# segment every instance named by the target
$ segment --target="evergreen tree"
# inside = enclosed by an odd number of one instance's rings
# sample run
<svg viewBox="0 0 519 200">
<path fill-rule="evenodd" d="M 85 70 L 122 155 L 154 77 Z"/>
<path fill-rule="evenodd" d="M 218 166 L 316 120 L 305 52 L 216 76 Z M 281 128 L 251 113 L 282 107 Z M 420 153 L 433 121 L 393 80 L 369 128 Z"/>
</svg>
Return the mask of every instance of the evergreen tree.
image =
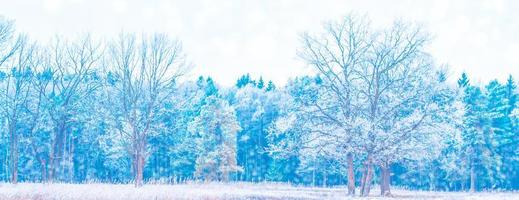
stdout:
<svg viewBox="0 0 519 200">
<path fill-rule="evenodd" d="M 267 87 L 266 86 L 266 91 L 272 91 L 276 89 L 276 87 L 272 81 L 269 81 Z"/>
<path fill-rule="evenodd" d="M 250 74 L 247 73 L 246 75 L 242 75 L 237 81 L 236 86 L 237 88 L 241 88 L 247 85 L 252 83 L 253 81 L 252 79 L 251 81 Z"/>
<path fill-rule="evenodd" d="M 260 75 L 260 78 L 257 84 L 257 88 L 262 89 L 264 88 L 264 82 L 262 77 Z"/>
<path fill-rule="evenodd" d="M 463 72 L 460 79 L 459 78 L 457 82 L 459 87 L 466 87 L 470 84 L 469 81 L 467 74 L 464 72 Z"/>
<path fill-rule="evenodd" d="M 466 164 L 470 170 L 469 185 L 471 191 L 476 191 L 481 180 L 477 180 L 480 178 L 483 180 L 492 174 L 492 157 L 494 154 L 492 151 L 492 142 L 493 137 L 490 125 L 489 114 L 485 112 L 485 108 L 487 100 L 484 93 L 479 87 L 473 86 L 469 86 L 465 88 L 465 93 L 464 100 L 466 113 L 465 113 L 463 137 L 464 149 L 466 156 Z"/>
<path fill-rule="evenodd" d="M 209 96 L 214 95 L 218 93 L 218 89 L 217 88 L 211 77 L 208 77 L 206 81 L 206 96 Z"/>
<path fill-rule="evenodd" d="M 504 108 L 501 109 L 502 114 L 501 118 L 498 122 L 499 122 L 501 132 L 500 133 L 498 142 L 499 146 L 497 150 L 502 158 L 502 164 L 500 182 L 502 183 L 501 187 L 509 189 L 515 189 L 519 188 L 519 157 L 517 151 L 519 144 L 519 132 L 518 116 L 514 116 L 513 110 L 517 110 L 518 98 L 517 86 L 512 76 L 509 77 L 504 88 L 504 93 L 501 97 Z"/>
</svg>

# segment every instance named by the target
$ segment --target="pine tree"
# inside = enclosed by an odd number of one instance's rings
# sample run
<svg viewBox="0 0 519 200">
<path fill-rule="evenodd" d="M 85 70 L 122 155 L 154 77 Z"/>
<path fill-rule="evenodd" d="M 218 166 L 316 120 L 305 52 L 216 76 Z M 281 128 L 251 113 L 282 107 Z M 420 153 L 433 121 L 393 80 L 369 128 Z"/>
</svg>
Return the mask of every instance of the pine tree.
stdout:
<svg viewBox="0 0 519 200">
<path fill-rule="evenodd" d="M 465 95 L 464 100 L 466 113 L 465 114 L 463 137 L 465 153 L 466 153 L 466 163 L 470 171 L 469 179 L 470 191 L 475 192 L 477 189 L 479 182 L 478 178 L 490 170 L 490 163 L 492 152 L 489 148 L 490 134 L 491 130 L 490 127 L 488 114 L 485 111 L 486 98 L 482 91 L 479 87 L 471 86 L 465 87 Z"/>
<path fill-rule="evenodd" d="M 519 127 L 517 123 L 518 116 L 514 116 L 513 111 L 517 109 L 518 98 L 517 87 L 512 76 L 510 75 L 504 87 L 503 101 L 506 104 L 504 110 L 501 110 L 503 114 L 501 122 L 501 126 L 502 131 L 498 141 L 499 146 L 497 150 L 503 159 L 503 166 L 501 170 L 501 176 L 502 188 L 513 189 L 519 188 L 519 157 L 517 153 L 517 147 L 519 144 Z"/>
<path fill-rule="evenodd" d="M 236 86 L 237 88 L 241 88 L 249 84 L 252 84 L 254 81 L 250 78 L 250 74 L 247 73 L 246 75 L 242 75 L 237 81 Z"/>
<path fill-rule="evenodd" d="M 505 97 L 507 89 L 496 80 L 492 80 L 485 88 L 486 96 L 486 107 L 485 113 L 488 117 L 489 134 L 488 137 L 490 141 L 487 142 L 488 147 L 487 148 L 490 153 L 487 166 L 489 166 L 487 170 L 489 174 L 487 174 L 487 179 L 479 185 L 480 185 L 486 188 L 493 188 L 499 185 L 503 185 L 503 180 L 505 180 L 505 174 L 502 172 L 503 164 L 502 160 L 503 156 L 499 151 L 499 146 L 504 145 L 500 143 L 506 143 L 506 138 L 509 138 L 510 132 L 510 122 L 507 115 L 508 105 L 507 99 Z"/>
<path fill-rule="evenodd" d="M 260 75 L 260 78 L 257 84 L 257 88 L 262 89 L 264 88 L 264 82 L 262 77 Z"/>
<path fill-rule="evenodd" d="M 457 84 L 458 82 L 458 87 L 466 87 L 470 85 L 468 77 L 466 73 L 464 72 L 463 72 L 460 79 L 458 79 Z"/>
<path fill-rule="evenodd" d="M 276 89 L 276 87 L 272 81 L 269 81 L 267 86 L 266 89 L 267 93 L 269 91 L 272 91 Z"/>
<path fill-rule="evenodd" d="M 217 95 L 216 94 L 218 93 L 218 89 L 215 84 L 212 78 L 210 77 L 209 76 L 206 80 L 205 89 L 205 96 Z"/>
</svg>

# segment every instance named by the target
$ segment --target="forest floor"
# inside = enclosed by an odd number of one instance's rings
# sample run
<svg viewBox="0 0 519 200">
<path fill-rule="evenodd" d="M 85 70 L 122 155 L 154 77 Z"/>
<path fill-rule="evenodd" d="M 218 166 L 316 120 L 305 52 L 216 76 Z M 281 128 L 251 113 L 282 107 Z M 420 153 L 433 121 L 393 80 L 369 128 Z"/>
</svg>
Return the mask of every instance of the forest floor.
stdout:
<svg viewBox="0 0 519 200">
<path fill-rule="evenodd" d="M 307 187 L 291 186 L 286 184 L 268 183 L 260 183 L 256 184 L 248 183 L 196 183 L 169 185 L 161 184 L 150 184 L 146 185 L 141 188 L 134 188 L 133 185 L 123 184 L 51 184 L 29 183 L 20 183 L 15 185 L 4 183 L 0 185 L 0 199 L 4 200 L 77 200 L 81 199 L 90 200 L 129 200 L 146 199 L 155 200 L 178 199 L 202 199 L 206 200 L 235 199 L 252 199 L 256 200 L 271 199 L 277 200 L 278 199 L 300 199 L 304 200 L 309 199 L 353 199 L 346 196 L 346 189 L 343 187 L 323 188 L 319 187 Z M 476 199 L 480 200 L 495 199 L 519 199 L 519 192 L 485 192 L 470 194 L 472 193 L 454 192 L 437 192 L 413 191 L 398 189 L 392 189 L 393 197 L 385 198 L 379 197 L 377 188 L 373 188 L 370 197 L 361 199 Z"/>
</svg>

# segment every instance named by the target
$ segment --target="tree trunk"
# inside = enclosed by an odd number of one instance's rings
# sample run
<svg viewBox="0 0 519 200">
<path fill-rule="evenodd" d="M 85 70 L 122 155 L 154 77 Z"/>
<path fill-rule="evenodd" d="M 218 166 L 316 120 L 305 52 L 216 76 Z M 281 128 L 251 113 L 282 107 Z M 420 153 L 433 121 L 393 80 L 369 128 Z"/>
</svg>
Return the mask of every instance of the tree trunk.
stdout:
<svg viewBox="0 0 519 200">
<path fill-rule="evenodd" d="M 363 172 L 363 176 L 361 184 L 361 196 L 368 196 L 370 191 L 371 183 L 372 181 L 373 169 L 371 161 L 370 156 L 368 156 L 368 160 L 365 163 L 365 168 Z"/>
<path fill-rule="evenodd" d="M 13 167 L 12 172 L 11 183 L 13 184 L 17 184 L 18 180 L 17 178 L 18 176 L 18 168 L 17 170 L 18 161 L 16 158 L 13 164 L 14 168 Z"/>
<path fill-rule="evenodd" d="M 390 167 L 389 165 L 383 166 L 385 165 L 381 165 L 381 170 L 380 183 L 381 196 L 391 196 L 390 189 Z"/>
<path fill-rule="evenodd" d="M 49 164 L 48 175 L 45 180 L 47 181 L 45 182 L 52 182 L 52 179 L 53 181 L 55 171 L 54 166 L 54 159 L 55 161 L 54 157 L 53 148 L 50 148 L 49 159 L 48 166 Z"/>
<path fill-rule="evenodd" d="M 47 178 L 47 176 L 46 163 L 44 159 L 40 159 L 41 169 L 42 172 L 41 177 L 42 181 L 41 179 L 42 182 L 46 182 Z"/>
<path fill-rule="evenodd" d="M 10 157 L 10 165 L 11 177 L 10 179 L 11 183 L 16 184 L 17 184 L 18 178 L 17 180 L 18 174 L 18 138 L 15 131 L 15 127 L 11 127 L 10 134 L 10 140 L 11 138 L 10 145 L 10 153 L 9 151 Z M 14 126 L 16 125 L 11 125 Z"/>
<path fill-rule="evenodd" d="M 64 142 L 66 142 L 65 128 L 65 124 L 62 119 L 58 122 L 58 129 L 55 133 L 53 140 L 52 138 L 52 143 L 50 148 L 48 165 L 49 165 L 48 175 L 49 175 L 47 179 L 49 182 L 53 182 L 61 174 L 61 169 L 60 164 L 65 154 L 65 146 Z"/>
<path fill-rule="evenodd" d="M 373 175 L 373 166 L 370 161 L 367 168 L 367 173 L 365 186 L 363 194 L 365 195 L 363 196 L 368 196 L 370 192 L 372 179 Z"/>
<path fill-rule="evenodd" d="M 348 172 L 348 195 L 350 196 L 354 196 L 355 194 L 355 178 L 353 162 L 353 156 L 350 152 L 347 156 Z"/>
<path fill-rule="evenodd" d="M 325 173 L 323 173 L 323 184 L 322 182 L 323 187 L 327 187 L 327 174 Z"/>
<path fill-rule="evenodd" d="M 315 187 L 316 186 L 315 179 L 316 176 L 315 173 L 316 170 L 314 166 L 314 169 L 312 171 L 312 187 Z"/>
<path fill-rule="evenodd" d="M 435 183 L 436 177 L 435 179 L 434 167 L 433 169 L 429 174 L 429 189 L 430 191 L 434 191 L 436 190 Z"/>
<path fill-rule="evenodd" d="M 75 148 L 74 143 L 74 139 L 72 135 L 71 134 L 70 138 L 68 159 L 69 181 L 72 182 L 74 181 L 74 175 L 75 177 L 74 170 L 74 152 Z"/>
<path fill-rule="evenodd" d="M 143 179 L 144 161 L 144 154 L 143 156 L 140 152 L 136 154 L 136 166 L 135 183 L 135 187 L 141 187 L 143 184 Z"/>
<path fill-rule="evenodd" d="M 472 163 L 470 171 L 470 192 L 475 192 L 476 190 L 476 178 L 475 167 L 474 163 Z"/>
<path fill-rule="evenodd" d="M 360 189 L 360 196 L 364 196 L 364 190 L 366 183 L 367 172 L 367 168 L 365 164 L 364 165 L 362 172 L 361 182 Z"/>
</svg>

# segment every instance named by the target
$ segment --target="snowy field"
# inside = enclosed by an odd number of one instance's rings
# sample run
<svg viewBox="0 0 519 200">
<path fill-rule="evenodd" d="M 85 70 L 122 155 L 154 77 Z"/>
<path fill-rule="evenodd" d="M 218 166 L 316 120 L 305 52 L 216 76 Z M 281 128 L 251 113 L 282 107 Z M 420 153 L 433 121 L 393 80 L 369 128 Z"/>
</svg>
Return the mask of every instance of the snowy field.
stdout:
<svg viewBox="0 0 519 200">
<path fill-rule="evenodd" d="M 80 199 L 95 200 L 116 199 L 125 200 L 150 199 L 156 200 L 175 199 L 253 199 L 257 200 L 262 199 L 352 199 L 345 196 L 345 188 L 341 187 L 333 188 L 302 187 L 298 187 L 282 184 L 261 184 L 239 183 L 226 184 L 216 183 L 197 183 L 174 185 L 147 185 L 137 189 L 130 185 L 102 184 L 52 184 L 22 183 L 17 185 L 5 184 L 0 184 L 0 199 L 13 200 L 24 200 L 28 199 L 41 200 L 45 200 L 49 199 L 54 200 Z M 378 192 L 374 187 L 370 197 L 365 199 L 482 199 L 519 199 L 519 193 L 506 192 L 496 193 L 479 193 L 475 194 L 456 192 L 430 192 L 412 191 L 393 189 L 393 198 L 382 198 L 377 196 Z"/>
</svg>

